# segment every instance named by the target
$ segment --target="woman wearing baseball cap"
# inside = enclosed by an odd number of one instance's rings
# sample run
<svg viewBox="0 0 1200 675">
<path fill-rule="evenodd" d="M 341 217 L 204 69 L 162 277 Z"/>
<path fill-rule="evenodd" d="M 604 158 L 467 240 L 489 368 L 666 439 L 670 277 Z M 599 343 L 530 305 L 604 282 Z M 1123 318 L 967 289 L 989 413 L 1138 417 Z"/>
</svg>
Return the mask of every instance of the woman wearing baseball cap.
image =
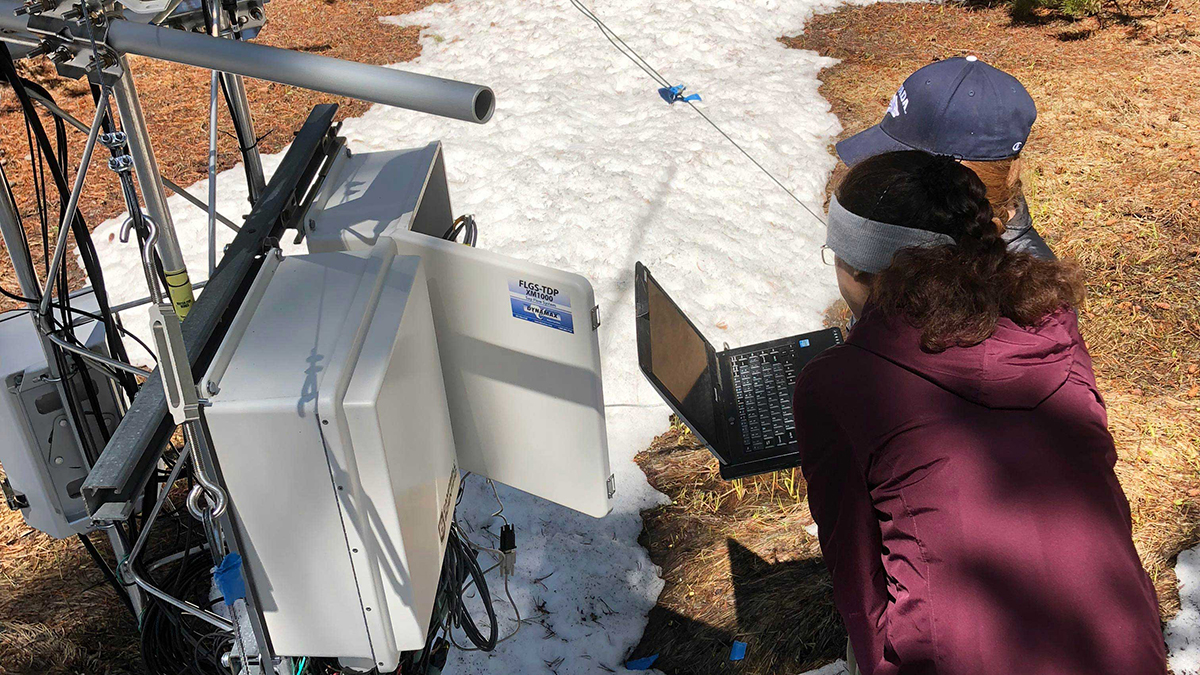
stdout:
<svg viewBox="0 0 1200 675">
<path fill-rule="evenodd" d="M 1083 282 L 1075 266 L 1012 251 L 997 230 L 985 186 L 973 172 L 948 156 L 906 151 L 880 154 L 854 163 L 830 203 L 827 237 L 842 294 L 859 320 L 843 345 L 827 350 L 802 370 L 793 400 L 802 470 L 834 596 L 862 675 L 1166 675 L 1167 669 L 1156 595 L 1132 542 L 1130 507 L 1113 471 L 1116 453 L 1086 347 L 1079 333 L 1075 309 L 1082 300 Z"/>
<path fill-rule="evenodd" d="M 1032 98 L 1016 78 L 971 56 L 946 59 L 930 64 L 913 73 L 896 92 L 881 123 L 836 144 L 837 155 L 850 167 L 869 157 L 891 151 L 916 150 L 955 158 L 973 170 L 985 184 L 996 219 L 1004 228 L 1003 237 L 1012 250 L 1029 252 L 1040 258 L 1053 259 L 1054 255 L 1033 226 L 1020 181 L 1020 153 L 1026 143 L 1037 114 Z"/>
</svg>

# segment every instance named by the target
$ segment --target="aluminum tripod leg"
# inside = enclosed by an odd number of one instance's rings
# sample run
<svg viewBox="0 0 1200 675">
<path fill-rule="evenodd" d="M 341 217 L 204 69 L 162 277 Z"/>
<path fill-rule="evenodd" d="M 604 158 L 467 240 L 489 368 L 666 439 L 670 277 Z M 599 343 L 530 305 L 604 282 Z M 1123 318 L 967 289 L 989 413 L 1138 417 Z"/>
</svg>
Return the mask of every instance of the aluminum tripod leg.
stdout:
<svg viewBox="0 0 1200 675">
<path fill-rule="evenodd" d="M 172 303 L 181 319 L 185 317 L 193 302 L 193 292 L 180 245 L 167 204 L 165 192 L 128 61 L 125 57 L 121 55 L 119 63 L 123 72 L 112 88 L 121 120 L 121 125 L 128 138 L 128 147 L 141 190 L 146 212 L 158 226 L 159 237 L 156 249 L 162 262 Z"/>
</svg>

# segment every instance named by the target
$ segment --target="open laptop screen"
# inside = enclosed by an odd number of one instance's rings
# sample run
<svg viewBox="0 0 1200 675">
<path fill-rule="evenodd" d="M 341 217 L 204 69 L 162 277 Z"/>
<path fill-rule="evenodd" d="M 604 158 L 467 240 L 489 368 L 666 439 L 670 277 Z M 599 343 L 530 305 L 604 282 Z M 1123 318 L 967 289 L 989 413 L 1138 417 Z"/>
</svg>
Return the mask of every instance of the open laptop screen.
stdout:
<svg viewBox="0 0 1200 675">
<path fill-rule="evenodd" d="M 643 368 L 659 383 L 686 423 L 709 444 L 717 442 L 713 377 L 710 367 L 710 345 L 651 276 L 643 270 L 644 274 L 648 331 L 639 330 L 639 340 L 648 341 L 650 363 L 646 364 L 645 344 L 642 345 Z"/>
</svg>

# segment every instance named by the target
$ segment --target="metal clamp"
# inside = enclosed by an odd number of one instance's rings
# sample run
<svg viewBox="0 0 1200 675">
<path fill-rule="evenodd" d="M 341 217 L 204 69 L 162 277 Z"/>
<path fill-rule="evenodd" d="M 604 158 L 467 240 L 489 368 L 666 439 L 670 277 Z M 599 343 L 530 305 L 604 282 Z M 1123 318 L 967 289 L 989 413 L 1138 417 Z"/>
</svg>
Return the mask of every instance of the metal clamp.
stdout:
<svg viewBox="0 0 1200 675">
<path fill-rule="evenodd" d="M 126 133 L 122 131 L 114 131 L 100 134 L 98 138 L 99 143 L 103 145 L 110 150 L 125 147 L 129 141 Z"/>
<path fill-rule="evenodd" d="M 108 168 L 117 173 L 128 173 L 132 171 L 134 167 L 133 159 L 131 155 L 126 154 L 112 157 L 108 161 Z"/>
</svg>

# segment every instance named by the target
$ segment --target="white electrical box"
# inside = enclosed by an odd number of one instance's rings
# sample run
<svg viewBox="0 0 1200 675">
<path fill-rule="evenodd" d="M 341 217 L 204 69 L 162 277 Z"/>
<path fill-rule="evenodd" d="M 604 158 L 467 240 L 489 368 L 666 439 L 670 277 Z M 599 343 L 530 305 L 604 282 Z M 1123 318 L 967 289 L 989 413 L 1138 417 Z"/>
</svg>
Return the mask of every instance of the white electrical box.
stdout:
<svg viewBox="0 0 1200 675">
<path fill-rule="evenodd" d="M 397 255 L 396 245 L 387 238 L 366 252 L 299 255 L 281 260 L 269 255 L 200 386 L 213 393 L 204 412 L 217 461 L 227 487 L 235 526 L 241 530 L 246 570 L 254 584 L 276 654 L 338 657 L 345 666 L 389 672 L 397 667 L 400 652 L 424 647 L 458 488 L 459 475 L 423 261 L 416 256 Z"/>
<path fill-rule="evenodd" d="M 55 538 L 66 538 L 93 530 L 80 489 L 88 474 L 89 466 L 70 427 L 68 415 L 55 382 L 51 377 L 42 345 L 31 313 L 15 310 L 0 316 L 0 448 L 0 463 L 6 474 L 3 484 L 4 497 L 9 507 L 20 511 L 28 525 Z M 88 375 L 94 386 L 100 405 L 100 415 L 94 414 L 80 378 L 75 377 L 77 399 L 83 407 L 93 439 L 103 438 L 97 422 L 102 421 L 110 434 L 120 421 L 120 403 L 110 380 L 94 368 L 88 368 Z M 103 327 L 98 323 L 87 319 L 76 326 L 76 333 L 90 350 L 107 354 Z M 75 306 L 94 311 L 90 295 L 75 299 Z"/>
</svg>

